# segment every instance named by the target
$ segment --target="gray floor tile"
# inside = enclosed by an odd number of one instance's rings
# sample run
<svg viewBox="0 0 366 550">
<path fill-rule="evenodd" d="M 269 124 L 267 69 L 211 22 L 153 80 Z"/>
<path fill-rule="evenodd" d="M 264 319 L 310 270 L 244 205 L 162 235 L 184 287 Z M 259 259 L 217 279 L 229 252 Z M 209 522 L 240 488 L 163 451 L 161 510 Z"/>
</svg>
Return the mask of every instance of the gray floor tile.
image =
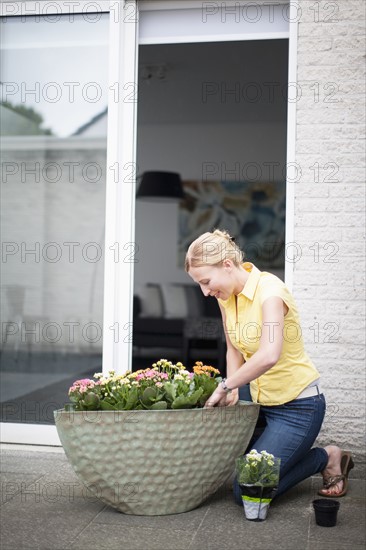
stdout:
<svg viewBox="0 0 366 550">
<path fill-rule="evenodd" d="M 237 505 L 233 500 L 232 495 L 228 493 L 223 495 L 219 492 L 211 498 L 209 509 L 188 550 L 221 550 L 227 548 L 240 548 L 264 550 L 273 548 L 275 530 L 276 534 L 276 548 L 280 548 L 292 550 L 298 547 L 298 540 L 307 541 L 308 520 L 309 512 L 299 498 L 296 506 L 286 505 L 284 499 L 278 502 L 270 508 L 266 522 L 253 522 L 246 520 L 243 507 Z M 277 537 L 277 533 L 281 533 L 281 538 Z M 278 546 L 280 538 L 282 546 Z"/>
<path fill-rule="evenodd" d="M 178 514 L 159 516 L 138 516 L 123 514 L 110 507 L 106 507 L 98 516 L 94 522 L 95 524 L 124 525 L 127 527 L 138 527 L 173 530 L 188 530 L 195 531 L 200 525 L 208 511 L 208 506 L 204 506 L 194 510 L 186 512 L 182 514 Z"/>
<path fill-rule="evenodd" d="M 67 457 L 63 454 L 50 452 L 50 453 L 35 452 L 33 451 L 25 452 L 2 450 L 0 456 L 1 472 L 18 473 L 22 472 L 27 473 L 43 474 L 56 472 L 62 465 L 67 463 Z"/>
<path fill-rule="evenodd" d="M 45 488 L 42 490 L 48 491 L 51 493 L 57 492 L 64 496 L 72 496 L 75 498 L 79 497 L 84 498 L 92 498 L 92 494 L 71 468 L 70 464 L 64 464 L 55 472 L 46 472 L 39 480 L 40 486 Z"/>
<path fill-rule="evenodd" d="M 1 495 L 0 506 L 4 505 L 4 504 L 10 500 L 16 495 L 20 493 L 28 484 L 36 482 L 40 477 L 39 475 L 35 474 L 27 474 L 23 473 L 19 474 L 13 473 L 5 473 L 0 475 L 0 491 Z"/>
<path fill-rule="evenodd" d="M 306 550 L 365 550 L 365 544 L 358 545 L 353 543 L 352 541 L 348 543 L 343 541 L 340 541 L 335 544 L 334 542 L 329 542 L 323 539 L 327 538 L 325 537 L 321 540 L 314 540 L 309 542 Z"/>
<path fill-rule="evenodd" d="M 198 531 L 189 547 L 189 550 L 222 550 L 228 548 L 234 548 L 252 550 L 282 549 L 291 550 L 295 548 L 304 548 L 298 542 L 306 543 L 307 537 L 307 522 L 298 522 L 294 524 L 293 518 L 279 518 L 270 511 L 266 521 L 262 522 L 253 522 L 246 520 L 243 509 L 238 508 L 230 510 L 230 521 L 227 520 L 227 514 L 225 520 L 215 517 L 214 522 L 209 512 L 203 524 Z"/>
<path fill-rule="evenodd" d="M 71 499 L 60 495 L 43 492 L 37 483 L 29 486 L 22 493 L 15 496 L 1 508 L 0 515 L 2 527 L 1 544 L 2 549 L 15 547 L 19 549 L 54 550 L 65 550 L 87 525 L 88 526 L 102 509 L 104 505 L 98 501 L 88 501 L 84 499 Z"/>
<path fill-rule="evenodd" d="M 98 524 L 93 524 L 82 532 L 74 542 L 71 548 L 81 550 L 100 550 L 104 549 L 111 550 L 187 550 L 193 537 L 192 531 L 188 530 L 177 530 L 158 528 L 148 528 L 143 525 L 137 525 L 133 527 L 127 527 L 123 524 L 119 525 L 113 524 L 113 528 L 109 525 Z"/>
<path fill-rule="evenodd" d="M 321 484 L 321 477 L 309 479 L 276 500 L 271 507 L 266 521 L 258 523 L 251 522 L 245 519 L 243 508 L 234 503 L 230 482 L 195 510 L 182 514 L 167 516 L 134 516 L 122 514 L 110 507 L 106 507 L 91 494 L 78 479 L 64 455 L 56 452 L 21 451 L 7 450 L 2 452 L 2 492 L 3 504 L 0 509 L 2 528 L 0 546 L 2 550 L 68 550 L 72 548 L 83 550 L 115 549 L 124 550 L 224 550 L 233 548 L 263 550 L 360 550 L 364 548 L 365 532 L 365 481 L 351 478 L 348 496 L 341 499 L 338 526 L 329 529 L 316 526 L 311 500 L 318 498 L 317 491 Z"/>
<path fill-rule="evenodd" d="M 366 507 L 365 502 L 358 499 L 353 499 L 348 495 L 339 499 L 340 507 L 337 516 L 337 525 L 331 528 L 325 528 L 317 525 L 315 521 L 315 515 L 312 510 L 309 534 L 309 542 L 312 544 L 322 537 L 329 543 L 333 543 L 333 548 L 342 543 L 346 545 L 350 543 L 350 535 L 352 532 L 352 543 L 355 545 L 365 545 L 366 525 L 365 519 L 366 517 Z"/>
</svg>

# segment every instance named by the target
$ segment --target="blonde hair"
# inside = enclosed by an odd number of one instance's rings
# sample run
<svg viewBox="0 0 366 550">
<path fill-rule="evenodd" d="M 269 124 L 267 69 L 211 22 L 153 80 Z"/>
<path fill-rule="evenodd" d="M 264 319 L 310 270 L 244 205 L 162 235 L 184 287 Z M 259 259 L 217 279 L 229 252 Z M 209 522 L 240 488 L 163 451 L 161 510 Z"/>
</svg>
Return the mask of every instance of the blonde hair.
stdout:
<svg viewBox="0 0 366 550">
<path fill-rule="evenodd" d="M 206 232 L 192 242 L 187 251 L 185 261 L 185 269 L 188 273 L 191 267 L 197 267 L 206 265 L 217 266 L 221 264 L 226 259 L 231 259 L 237 268 L 243 262 L 244 256 L 244 252 L 235 244 L 234 240 L 227 231 L 217 229 L 212 232 Z"/>
</svg>

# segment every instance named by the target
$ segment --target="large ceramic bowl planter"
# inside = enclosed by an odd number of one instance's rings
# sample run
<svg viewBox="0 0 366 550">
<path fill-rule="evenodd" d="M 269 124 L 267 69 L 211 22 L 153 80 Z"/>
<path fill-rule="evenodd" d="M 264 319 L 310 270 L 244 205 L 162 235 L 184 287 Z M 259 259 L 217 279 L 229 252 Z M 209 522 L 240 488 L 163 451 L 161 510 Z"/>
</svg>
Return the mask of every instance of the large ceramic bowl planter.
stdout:
<svg viewBox="0 0 366 550">
<path fill-rule="evenodd" d="M 86 486 L 102 501 L 126 514 L 145 515 L 163 515 L 185 512 L 198 506 L 211 494 L 217 490 L 234 470 L 236 457 L 244 453 L 254 430 L 259 411 L 259 405 L 241 401 L 236 406 L 210 409 L 143 410 L 123 411 L 55 411 L 55 420 L 59 436 L 67 456 L 76 473 Z"/>
</svg>

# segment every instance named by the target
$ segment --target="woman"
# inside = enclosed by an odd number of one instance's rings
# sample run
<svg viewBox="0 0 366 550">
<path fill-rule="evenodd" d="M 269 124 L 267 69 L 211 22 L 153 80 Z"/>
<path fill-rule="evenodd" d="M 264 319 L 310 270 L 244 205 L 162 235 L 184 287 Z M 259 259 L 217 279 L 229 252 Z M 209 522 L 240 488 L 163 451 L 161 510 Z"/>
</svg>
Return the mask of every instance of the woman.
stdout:
<svg viewBox="0 0 366 550">
<path fill-rule="evenodd" d="M 325 412 L 325 399 L 319 388 L 319 374 L 304 349 L 296 304 L 291 294 L 281 280 L 272 274 L 260 271 L 250 262 L 243 263 L 244 255 L 227 232 L 216 230 L 212 233 L 204 233 L 190 245 L 186 255 L 185 268 L 189 275 L 200 287 L 205 296 L 213 296 L 218 300 L 223 320 L 227 345 L 227 375 L 206 403 L 206 407 L 235 405 L 239 398 L 239 389 L 250 383 L 250 393 L 253 401 L 261 404 L 260 412 L 266 423 L 248 449 L 265 450 L 281 459 L 280 481 L 277 496 L 283 493 L 301 481 L 318 472 L 322 472 L 324 483 L 320 495 L 330 497 L 339 497 L 347 494 L 348 474 L 354 463 L 349 452 L 342 452 L 339 447 L 332 445 L 321 448 L 311 448 L 320 430 Z M 237 482 L 233 487 L 237 502 L 242 503 Z"/>
</svg>

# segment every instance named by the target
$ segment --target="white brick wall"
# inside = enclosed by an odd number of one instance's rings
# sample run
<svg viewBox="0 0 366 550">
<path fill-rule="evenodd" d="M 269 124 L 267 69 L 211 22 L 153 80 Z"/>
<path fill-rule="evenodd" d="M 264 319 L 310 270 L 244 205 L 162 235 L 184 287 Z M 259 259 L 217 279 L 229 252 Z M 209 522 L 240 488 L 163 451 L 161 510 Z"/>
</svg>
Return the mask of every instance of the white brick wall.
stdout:
<svg viewBox="0 0 366 550">
<path fill-rule="evenodd" d="M 321 373 L 322 385 L 327 397 L 328 409 L 323 429 L 319 437 L 320 444 L 335 443 L 354 452 L 360 471 L 360 464 L 365 461 L 365 242 L 364 130 L 365 8 L 364 0 L 338 0 L 334 2 L 299 0 L 302 12 L 298 28 L 298 80 L 302 94 L 297 102 L 296 161 L 302 167 L 302 177 L 295 187 L 295 241 L 301 245 L 301 257 L 294 265 L 294 293 L 300 307 L 307 349 Z M 318 174 L 314 166 L 315 162 L 319 167 Z M 319 12 L 313 10 L 318 4 Z M 315 254 L 319 245 L 319 255 Z"/>
</svg>

